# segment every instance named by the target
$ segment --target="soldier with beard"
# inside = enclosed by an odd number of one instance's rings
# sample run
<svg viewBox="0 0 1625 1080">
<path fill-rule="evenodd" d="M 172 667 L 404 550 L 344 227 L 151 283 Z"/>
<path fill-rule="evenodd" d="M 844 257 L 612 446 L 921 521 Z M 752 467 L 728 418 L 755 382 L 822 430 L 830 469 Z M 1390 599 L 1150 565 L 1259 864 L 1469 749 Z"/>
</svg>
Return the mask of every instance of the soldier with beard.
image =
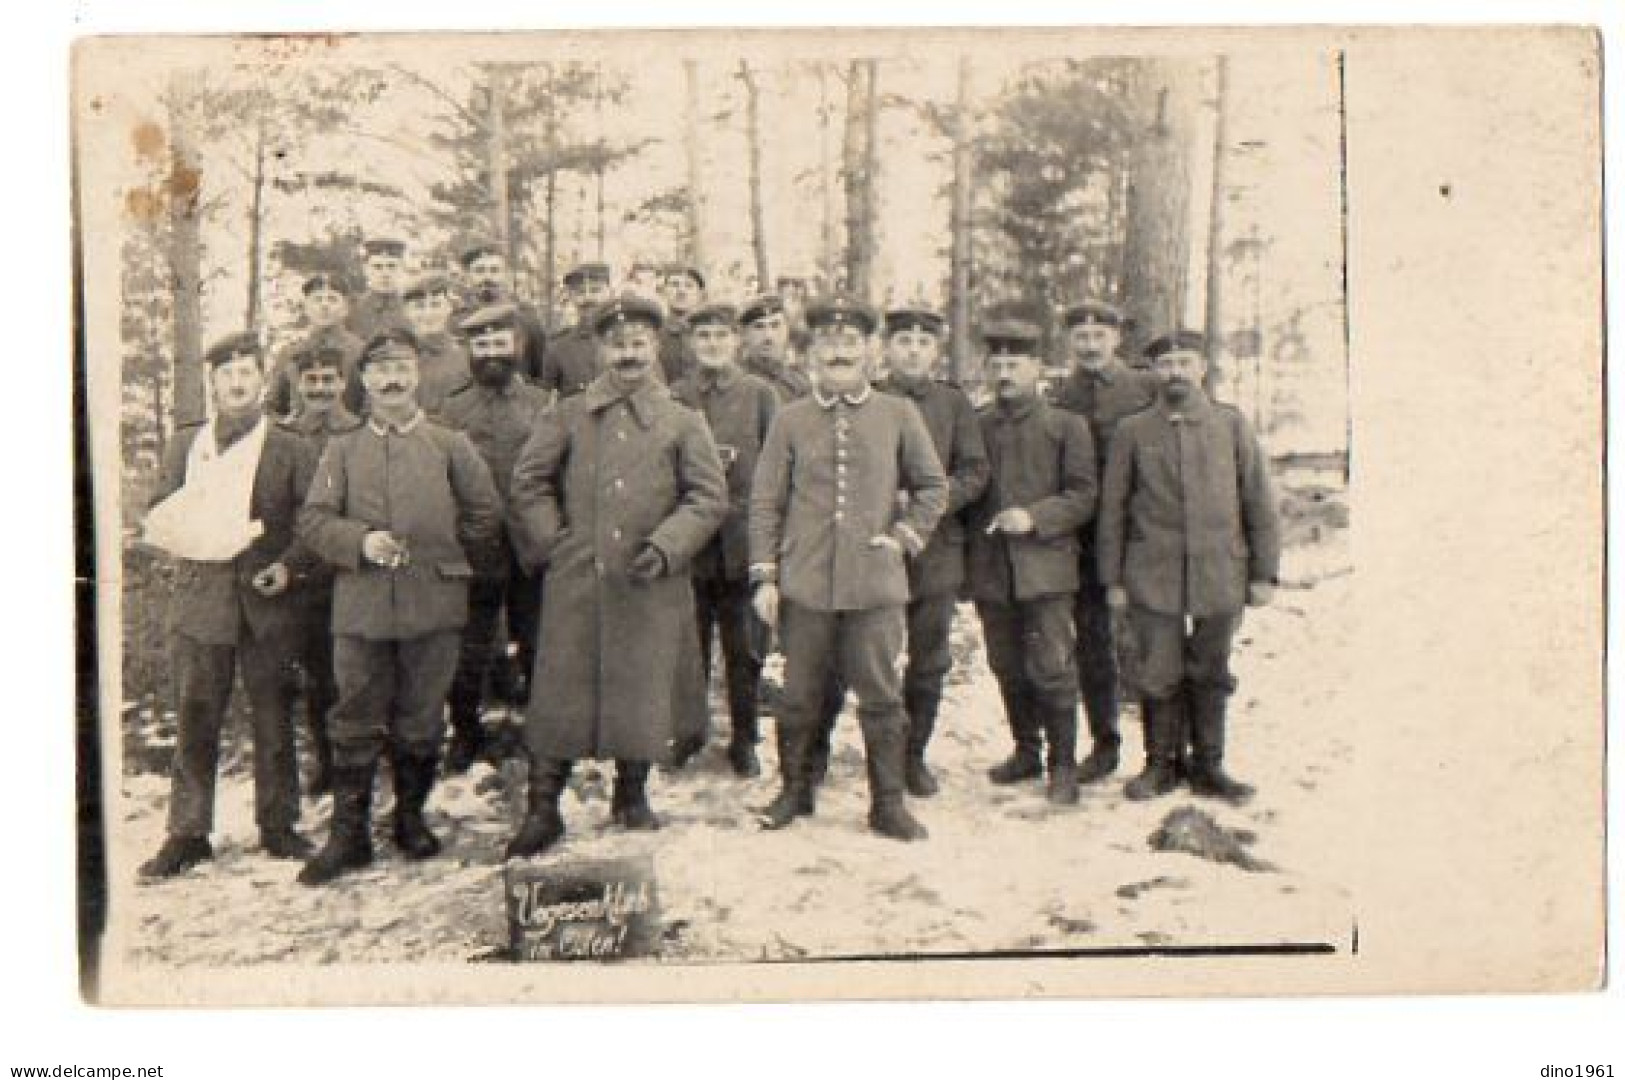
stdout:
<svg viewBox="0 0 1625 1080">
<path fill-rule="evenodd" d="M 925 424 L 914 405 L 871 388 L 867 345 L 878 320 L 866 303 L 839 295 L 809 306 L 815 384 L 813 393 L 784 408 L 768 433 L 750 490 L 749 538 L 755 610 L 766 624 L 778 627 L 786 658 L 785 698 L 777 724 L 782 791 L 761 814 L 764 828 L 782 828 L 815 811 L 815 783 L 806 763 L 832 675 L 855 691 L 868 762 L 872 831 L 902 841 L 924 839 L 927 831 L 908 811 L 905 782 L 907 722 L 897 661 L 903 648 L 908 587 L 906 558 L 921 553 L 947 503 L 948 484 Z"/>
<path fill-rule="evenodd" d="M 1062 318 L 1074 367 L 1058 389 L 1055 405 L 1085 418 L 1090 425 L 1098 466 L 1103 472 L 1114 433 L 1121 420 L 1149 407 L 1156 398 L 1157 380 L 1151 374 L 1128 367 L 1118 355 L 1123 317 L 1117 308 L 1101 301 L 1086 300 L 1069 309 Z M 1080 533 L 1080 581 L 1074 609 L 1079 684 L 1093 748 L 1079 766 L 1079 782 L 1085 785 L 1102 781 L 1117 769 L 1120 749 L 1118 678 L 1110 613 L 1098 574 L 1093 527 Z"/>
<path fill-rule="evenodd" d="M 457 326 L 481 309 L 505 303 L 513 305 L 517 348 L 517 371 L 524 379 L 538 384 L 543 376 L 546 347 L 546 333 L 536 313 L 513 294 L 506 254 L 502 246 L 491 240 L 479 240 L 467 246 L 459 257 L 466 289 L 464 303 L 451 315 L 451 325 Z"/>
<path fill-rule="evenodd" d="M 1162 386 L 1155 406 L 1121 422 L 1113 442 L 1103 484 L 1097 542 L 1100 575 L 1112 611 L 1126 614 L 1127 630 L 1136 637 L 1147 753 L 1145 770 L 1125 787 L 1127 797 L 1138 800 L 1165 795 L 1177 786 L 1186 730 L 1190 741 L 1189 783 L 1193 793 L 1238 805 L 1250 799 L 1254 789 L 1229 777 L 1223 769 L 1227 701 L 1237 684 L 1229 669 L 1229 654 L 1246 607 L 1267 605 L 1273 597 L 1280 560 L 1279 526 L 1266 457 L 1245 417 L 1234 407 L 1208 400 L 1201 386 L 1206 369 L 1205 338 L 1194 331 L 1180 331 L 1153 341 L 1145 351 Z"/>
<path fill-rule="evenodd" d="M 555 335 L 548 341 L 543 372 L 538 384 L 544 389 L 552 391 L 561 399 L 573 396 L 585 390 L 600 374 L 600 343 L 593 327 L 597 309 L 611 300 L 611 272 L 606 263 L 590 262 L 573 267 L 562 279 L 579 316 L 576 325 Z"/>
<path fill-rule="evenodd" d="M 427 418 L 417 402 L 418 346 L 409 330 L 390 330 L 372 339 L 362 354 L 360 371 L 369 399 L 369 418 L 361 428 L 330 441 L 299 519 L 300 538 L 335 569 L 333 620 L 335 668 L 339 697 L 329 719 L 334 752 L 333 810 L 328 841 L 300 872 L 300 882 L 317 886 L 371 863 L 370 810 L 377 760 L 387 748 L 391 755 L 395 787 L 394 838 L 401 853 L 412 860 L 433 857 L 442 846 L 424 819 L 444 734 L 444 706 L 460 653 L 461 630 L 467 619 L 469 580 L 496 564 L 501 516 L 499 500 L 486 464 L 467 437 Z"/>
<path fill-rule="evenodd" d="M 303 596 L 303 614 L 297 656 L 304 672 L 306 716 L 316 763 L 306 788 L 313 797 L 329 792 L 331 784 L 332 752 L 326 715 L 336 699 L 331 636 L 332 572 L 324 565 L 312 567 Z M 345 381 L 344 372 L 350 356 L 338 343 L 328 342 L 307 347 L 293 356 L 297 411 L 281 425 L 304 439 L 313 449 L 313 461 L 319 461 L 330 438 L 356 430 L 362 423 L 340 400 Z"/>
<path fill-rule="evenodd" d="M 466 434 L 487 464 L 505 508 L 518 455 L 548 403 L 548 394 L 518 376 L 518 350 L 524 331 L 515 306 L 500 302 L 468 314 L 458 326 L 472 357 L 473 379 L 447 399 L 439 419 L 448 427 Z M 492 659 L 506 665 L 507 641 L 497 641 L 498 618 L 505 612 L 508 632 L 516 643 L 521 686 L 533 670 L 541 584 L 522 569 L 505 529 L 502 541 L 504 556 L 491 575 L 477 576 L 470 585 L 468 622 L 464 627 L 459 665 L 450 692 L 451 741 L 444 769 L 449 774 L 465 772 L 476 759 L 485 741 L 481 718 L 481 698 Z M 522 690 L 514 705 L 524 706 Z"/>
</svg>

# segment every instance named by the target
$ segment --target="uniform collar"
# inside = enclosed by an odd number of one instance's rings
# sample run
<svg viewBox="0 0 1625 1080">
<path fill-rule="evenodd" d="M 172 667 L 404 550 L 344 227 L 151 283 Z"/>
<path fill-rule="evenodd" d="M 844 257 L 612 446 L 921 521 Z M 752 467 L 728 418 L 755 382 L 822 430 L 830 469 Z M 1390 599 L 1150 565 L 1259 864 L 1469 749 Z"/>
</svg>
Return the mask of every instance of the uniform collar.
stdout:
<svg viewBox="0 0 1625 1080">
<path fill-rule="evenodd" d="M 922 399 L 927 393 L 932 381 L 928 376 L 916 377 L 903 376 L 895 371 L 887 375 L 884 385 L 884 389 L 894 392 L 901 393 L 916 399 Z"/>
<path fill-rule="evenodd" d="M 358 423 L 357 418 L 340 402 L 336 402 L 324 413 L 318 414 L 303 410 L 294 417 L 295 426 L 303 433 L 312 434 L 318 431 L 339 432 L 353 429 Z"/>
<path fill-rule="evenodd" d="M 1074 382 L 1082 382 L 1109 385 L 1116 381 L 1122 375 L 1124 368 L 1121 362 L 1116 356 L 1109 358 L 1104 366 L 1096 372 L 1075 364 L 1072 373 Z"/>
<path fill-rule="evenodd" d="M 753 356 L 746 359 L 744 366 L 746 370 L 769 379 L 776 379 L 782 376 L 788 368 L 788 364 L 784 360 L 774 361 Z"/>
<path fill-rule="evenodd" d="M 863 405 L 872 394 L 872 386 L 866 383 L 858 392 L 827 396 L 815 383 L 812 390 L 812 395 L 819 405 L 826 410 L 834 408 L 839 402 L 845 402 L 848 406 L 857 407 Z"/>
<path fill-rule="evenodd" d="M 996 399 L 993 408 L 993 416 L 1000 421 L 1011 422 L 1023 420 L 1035 411 L 1043 407 L 1042 396 L 1036 393 L 1030 397 L 1013 403 L 1007 403 L 1000 399 Z"/>
<path fill-rule="evenodd" d="M 392 433 L 399 435 L 409 434 L 421 424 L 424 418 L 424 411 L 420 408 L 414 412 L 411 418 L 404 422 L 399 424 L 385 420 L 374 413 L 369 416 L 368 425 L 379 437 L 386 437 Z"/>
<path fill-rule="evenodd" d="M 608 373 L 597 377 L 583 393 L 585 407 L 591 412 L 600 412 L 617 402 L 625 401 L 638 424 L 647 429 L 652 425 L 661 394 L 669 392 L 651 377 L 641 386 L 629 393 L 624 392 L 614 385 Z"/>
<path fill-rule="evenodd" d="M 1202 422 L 1212 411 L 1212 404 L 1200 387 L 1193 387 L 1191 394 L 1181 406 L 1173 407 L 1159 392 L 1156 409 L 1171 423 L 1178 424 L 1187 423 L 1192 424 Z"/>
<path fill-rule="evenodd" d="M 737 383 L 742 373 L 737 364 L 731 364 L 715 374 L 703 367 L 695 365 L 695 377 L 702 392 L 710 393 L 728 390 Z"/>
</svg>

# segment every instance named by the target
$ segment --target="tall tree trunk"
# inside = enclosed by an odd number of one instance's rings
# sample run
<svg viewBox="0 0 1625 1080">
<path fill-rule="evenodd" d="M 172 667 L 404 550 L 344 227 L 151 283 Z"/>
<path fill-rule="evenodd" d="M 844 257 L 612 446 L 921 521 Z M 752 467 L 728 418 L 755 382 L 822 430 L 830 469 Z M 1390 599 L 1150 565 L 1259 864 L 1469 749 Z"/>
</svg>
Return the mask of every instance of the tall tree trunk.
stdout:
<svg viewBox="0 0 1625 1080">
<path fill-rule="evenodd" d="M 257 331 L 262 318 L 264 205 L 264 194 L 266 182 L 266 127 L 261 121 L 256 128 L 255 156 L 249 213 L 248 276 L 244 327 L 252 331 Z"/>
<path fill-rule="evenodd" d="M 866 91 L 864 107 L 863 181 L 864 225 L 860 244 L 862 276 L 855 290 L 859 296 L 872 301 L 875 291 L 875 269 L 879 247 L 878 121 L 879 113 L 878 60 L 863 61 L 866 73 Z"/>
<path fill-rule="evenodd" d="M 594 172 L 595 194 L 595 258 L 602 260 L 605 256 L 606 233 L 605 190 L 605 176 L 606 170 L 604 158 L 601 152 L 595 160 Z M 605 142 L 604 121 L 604 101 L 602 64 L 597 64 L 594 70 L 594 110 L 596 135 L 601 147 Z"/>
<path fill-rule="evenodd" d="M 707 209 L 702 183 L 701 101 L 697 60 L 687 59 L 683 61 L 685 101 L 684 132 L 688 196 L 687 235 L 683 246 L 685 257 L 694 264 L 702 266 L 706 264 Z"/>
<path fill-rule="evenodd" d="M 949 302 L 950 330 L 950 376 L 957 381 L 963 381 L 969 376 L 973 353 L 971 347 L 971 294 L 973 167 L 971 128 L 971 64 L 968 56 L 961 56 L 958 67 L 953 155 L 953 180 L 950 223 L 951 241 L 950 255 L 951 275 Z"/>
<path fill-rule="evenodd" d="M 550 63 L 546 69 L 547 109 L 544 130 L 547 166 L 544 195 L 544 251 L 542 272 L 544 278 L 540 292 L 546 329 L 553 329 L 557 320 L 556 300 L 559 275 L 557 263 L 556 223 L 557 213 L 557 117 L 554 94 L 554 69 Z"/>
<path fill-rule="evenodd" d="M 1225 291 L 1225 238 L 1227 234 L 1226 205 L 1228 197 L 1228 101 L 1228 65 L 1226 57 L 1218 56 L 1215 61 L 1213 157 L 1208 224 L 1206 260 L 1206 286 L 1204 327 L 1207 345 L 1208 368 L 1204 382 L 1210 395 L 1224 383 L 1233 382 L 1233 373 L 1224 371 Z"/>
<path fill-rule="evenodd" d="M 513 268 L 516 264 L 511 227 L 511 201 L 508 179 L 506 108 L 507 94 L 507 71 L 501 64 L 486 65 L 488 81 L 487 149 L 492 203 L 491 212 L 494 242 L 503 250 L 507 265 Z"/>
<path fill-rule="evenodd" d="M 168 199 L 169 221 L 168 261 L 173 293 L 173 358 L 174 370 L 173 419 L 176 425 L 200 421 L 208 415 L 202 363 L 201 261 L 202 249 L 200 232 L 201 180 L 188 109 L 189 90 L 186 73 L 176 73 L 169 88 L 169 174 L 165 186 Z"/>
<path fill-rule="evenodd" d="M 830 291 L 838 273 L 834 182 L 830 146 L 832 106 L 829 93 L 829 66 L 820 60 L 817 65 L 819 93 L 819 165 L 821 222 L 819 267 L 821 279 L 820 291 Z"/>
<path fill-rule="evenodd" d="M 861 272 L 862 246 L 861 239 L 865 226 L 863 215 L 868 203 L 863 193 L 864 71 L 862 61 L 853 61 L 848 64 L 846 83 L 847 96 L 842 148 L 842 172 L 844 181 L 846 208 L 846 254 L 843 286 L 848 289 L 857 289 Z"/>
<path fill-rule="evenodd" d="M 1190 62 L 1182 60 L 1143 60 L 1130 98 L 1142 121 L 1142 136 L 1133 159 L 1125 243 L 1123 300 L 1134 327 L 1129 344 L 1135 349 L 1153 337 L 1179 327 L 1185 308 L 1189 254 L 1190 154 L 1195 75 Z"/>
<path fill-rule="evenodd" d="M 748 176 L 752 243 L 759 291 L 765 292 L 773 288 L 768 255 L 762 185 L 762 145 L 760 127 L 759 88 L 747 61 L 740 61 L 739 75 L 746 92 L 746 116 L 749 170 Z"/>
</svg>

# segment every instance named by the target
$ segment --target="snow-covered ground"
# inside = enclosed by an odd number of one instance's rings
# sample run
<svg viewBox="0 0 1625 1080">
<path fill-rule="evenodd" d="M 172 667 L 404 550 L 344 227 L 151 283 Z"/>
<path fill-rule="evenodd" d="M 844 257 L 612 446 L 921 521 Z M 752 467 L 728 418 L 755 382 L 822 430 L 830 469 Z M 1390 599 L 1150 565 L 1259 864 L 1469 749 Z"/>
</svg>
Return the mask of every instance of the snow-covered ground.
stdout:
<svg viewBox="0 0 1625 1080">
<path fill-rule="evenodd" d="M 764 745 L 765 776 L 749 783 L 732 777 L 718 744 L 677 776 L 657 771 L 650 792 L 666 826 L 656 834 L 629 834 L 607 825 L 610 766 L 582 769 L 564 805 L 570 832 L 550 859 L 650 852 L 655 858 L 666 960 L 750 960 L 825 956 L 1138 946 L 1350 942 L 1349 854 L 1334 839 L 1346 828 L 1354 749 L 1344 708 L 1351 589 L 1345 530 L 1289 550 L 1276 605 L 1247 614 L 1235 664 L 1242 685 L 1233 702 L 1228 767 L 1260 790 L 1251 806 L 1237 810 L 1179 793 L 1148 804 L 1125 801 L 1121 786 L 1141 763 L 1138 724 L 1125 716 L 1125 765 L 1116 778 L 1089 789 L 1078 807 L 1050 807 L 1038 782 L 1006 790 L 989 784 L 984 771 L 1008 752 L 1009 739 L 968 606 L 955 631 L 970 660 L 954 672 L 930 756 L 944 790 L 912 805 L 932 834 L 927 843 L 897 844 L 868 834 L 862 746 L 853 716 L 843 718 L 831 772 L 816 818 L 775 834 L 759 831 L 752 812 L 774 792 L 771 738 Z M 168 781 L 152 773 L 129 775 L 108 817 L 117 849 L 112 919 L 132 963 L 157 966 L 390 961 L 458 961 L 496 952 L 507 943 L 500 853 L 521 804 L 523 767 L 514 762 L 440 784 L 431 802 L 431 823 L 448 843 L 441 858 L 404 863 L 382 839 L 377 864 L 331 888 L 309 889 L 295 883 L 298 864 L 269 860 L 256 851 L 247 770 L 234 770 L 220 783 L 215 859 L 170 882 L 137 883 L 133 869 L 161 842 Z M 1171 811 L 1196 805 L 1225 827 L 1256 835 L 1247 851 L 1273 868 L 1257 871 L 1152 847 L 1148 839 Z M 304 829 L 317 841 L 325 834 L 328 800 L 308 805 Z"/>
</svg>

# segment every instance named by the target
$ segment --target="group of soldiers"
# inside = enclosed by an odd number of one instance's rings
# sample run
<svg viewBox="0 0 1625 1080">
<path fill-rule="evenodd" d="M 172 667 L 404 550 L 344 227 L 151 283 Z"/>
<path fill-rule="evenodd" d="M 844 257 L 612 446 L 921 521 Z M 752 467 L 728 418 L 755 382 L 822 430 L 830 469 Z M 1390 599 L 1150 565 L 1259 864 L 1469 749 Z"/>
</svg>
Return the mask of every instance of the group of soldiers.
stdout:
<svg viewBox="0 0 1625 1080">
<path fill-rule="evenodd" d="M 881 311 L 839 292 L 805 306 L 806 355 L 791 350 L 791 311 L 771 292 L 737 306 L 709 301 L 700 270 L 675 266 L 661 279 L 661 298 L 615 293 L 608 266 L 584 263 L 563 278 L 579 322 L 552 335 L 510 292 L 502 248 L 481 242 L 461 253 L 462 293 L 441 277 L 400 284 L 403 244 L 382 239 L 366 245 L 367 291 L 352 297 L 338 275 L 315 273 L 304 282 L 305 336 L 271 359 L 254 334 L 231 335 L 205 354 L 213 418 L 177 431 L 153 504 L 184 491 L 252 524 L 229 550 L 179 557 L 172 611 L 179 728 L 166 842 L 141 872 L 167 878 L 210 858 L 215 776 L 234 670 L 241 672 L 252 716 L 256 822 L 267 855 L 305 860 L 299 880 L 317 886 L 372 862 L 371 811 L 379 762 L 387 760 L 394 789 L 392 835 L 402 856 L 421 860 L 441 850 L 424 812 L 439 772 L 464 772 L 483 751 L 482 699 L 503 691 L 525 710 L 526 814 L 505 856 L 540 855 L 565 835 L 560 799 L 575 761 L 614 761 L 613 821 L 631 830 L 659 828 L 646 788 L 652 764 L 682 765 L 707 744 L 710 673 L 722 668 L 730 724 L 726 758 L 738 777 L 758 776 L 763 662 L 775 647 L 785 656 L 775 727 L 779 789 L 758 820 L 772 830 L 813 814 L 845 696 L 854 694 L 867 759 L 871 831 L 901 841 L 927 837 L 909 804 L 939 789 L 926 757 L 952 658 L 948 636 L 958 600 L 973 600 L 1015 746 L 987 775 L 997 785 L 1043 781 L 1046 799 L 1067 806 L 1120 766 L 1119 686 L 1126 678 L 1142 705 L 1146 761 L 1125 794 L 1149 800 L 1187 783 L 1194 794 L 1242 803 L 1252 791 L 1223 770 L 1230 649 L 1245 607 L 1270 602 L 1280 547 L 1265 455 L 1241 413 L 1204 395 L 1205 342 L 1186 330 L 1156 339 L 1136 366 L 1119 355 L 1124 318 L 1110 303 L 1085 299 L 1062 317 L 1071 370 L 1047 381 L 1036 324 L 992 316 L 978 330 L 987 361 L 984 405 L 937 375 L 946 336 L 942 315 L 918 304 Z M 332 793 L 330 832 L 319 851 L 302 836 L 289 668 L 302 671 L 315 763 L 311 794 Z M 1091 744 L 1079 761 L 1079 697 Z M 501 680 L 511 646 L 520 675 Z"/>
</svg>

